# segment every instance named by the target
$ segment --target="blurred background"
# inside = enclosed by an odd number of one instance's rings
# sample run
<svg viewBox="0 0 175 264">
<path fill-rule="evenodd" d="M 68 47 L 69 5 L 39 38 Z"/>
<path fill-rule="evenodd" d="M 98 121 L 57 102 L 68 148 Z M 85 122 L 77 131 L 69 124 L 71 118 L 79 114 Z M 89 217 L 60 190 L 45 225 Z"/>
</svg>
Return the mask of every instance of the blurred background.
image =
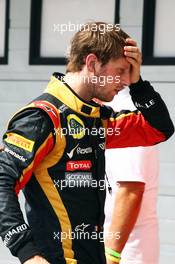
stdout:
<svg viewBox="0 0 175 264">
<path fill-rule="evenodd" d="M 174 102 L 175 94 L 175 30 L 174 23 L 175 1 L 171 0 L 90 0 L 83 1 L 81 0 L 0 0 L 0 118 L 0 136 L 2 137 L 8 120 L 13 113 L 22 106 L 30 101 L 41 93 L 46 86 L 51 74 L 55 71 L 65 72 L 65 57 L 68 50 L 71 37 L 80 27 L 84 23 L 88 21 L 103 21 L 114 24 L 118 24 L 135 39 L 142 50 L 143 56 L 142 77 L 151 81 L 156 90 L 162 95 L 168 107 L 172 117 L 175 123 L 175 106 Z M 159 220 L 160 228 L 161 250 L 160 264 L 166 263 L 173 264 L 175 257 L 175 212 L 174 208 L 175 202 L 175 142 L 173 136 L 169 141 L 160 145 L 160 183 L 158 205 Z M 20 262 L 17 259 L 11 256 L 8 250 L 3 245 L 0 239 L 0 264 L 16 264 Z M 20 194 L 21 205 L 23 208 L 23 198 Z"/>
</svg>

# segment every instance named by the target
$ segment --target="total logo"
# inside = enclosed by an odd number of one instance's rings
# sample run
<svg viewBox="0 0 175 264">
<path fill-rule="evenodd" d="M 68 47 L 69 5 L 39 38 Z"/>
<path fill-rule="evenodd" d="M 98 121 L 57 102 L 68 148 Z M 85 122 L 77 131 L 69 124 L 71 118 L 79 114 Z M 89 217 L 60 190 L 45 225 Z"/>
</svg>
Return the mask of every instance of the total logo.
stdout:
<svg viewBox="0 0 175 264">
<path fill-rule="evenodd" d="M 92 164 L 90 160 L 83 160 L 81 161 L 70 161 L 66 163 L 66 170 L 68 171 L 83 170 L 87 171 L 88 170 L 89 172 L 90 168 L 91 170 Z"/>
<path fill-rule="evenodd" d="M 68 157 L 71 159 L 73 157 L 75 150 L 77 154 L 81 154 L 82 155 L 92 153 L 93 149 L 92 151 L 92 147 L 82 148 L 79 147 L 79 144 L 78 144 L 69 152 L 67 152 Z"/>
</svg>

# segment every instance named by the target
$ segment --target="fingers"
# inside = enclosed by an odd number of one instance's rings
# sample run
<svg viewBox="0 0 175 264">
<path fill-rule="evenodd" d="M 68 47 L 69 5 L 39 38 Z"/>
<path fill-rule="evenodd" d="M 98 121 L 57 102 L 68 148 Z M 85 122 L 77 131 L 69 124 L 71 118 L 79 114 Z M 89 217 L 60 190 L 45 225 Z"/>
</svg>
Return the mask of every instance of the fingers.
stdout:
<svg viewBox="0 0 175 264">
<path fill-rule="evenodd" d="M 137 53 L 139 54 L 140 53 L 140 49 L 136 46 L 125 46 L 124 49 L 124 51 L 128 52 Z"/>
<path fill-rule="evenodd" d="M 142 62 L 142 58 L 140 50 L 137 46 L 125 46 L 124 49 L 124 54 L 126 57 L 127 58 L 129 57 L 134 59 L 138 62 L 137 63 L 141 64 Z M 132 43 L 137 44 L 136 42 L 132 40 Z"/>
<path fill-rule="evenodd" d="M 142 56 L 140 50 L 137 46 L 137 42 L 130 38 L 127 39 L 126 40 L 126 46 L 124 48 L 124 53 L 126 60 L 130 63 L 131 67 L 131 72 L 130 70 L 131 75 L 130 77 L 131 83 L 137 83 L 140 77 L 140 68 L 142 61 Z"/>
<path fill-rule="evenodd" d="M 137 46 L 137 42 L 130 38 L 127 38 L 126 40 L 127 46 L 129 44 L 133 46 Z"/>
<path fill-rule="evenodd" d="M 128 57 L 126 57 L 126 60 L 131 64 L 136 67 L 138 64 L 136 60 L 132 58 Z"/>
<path fill-rule="evenodd" d="M 124 54 L 126 57 L 127 58 L 132 58 L 136 60 L 137 62 L 137 63 L 141 64 L 142 63 L 142 59 L 141 54 L 142 53 L 132 52 L 125 51 Z"/>
</svg>

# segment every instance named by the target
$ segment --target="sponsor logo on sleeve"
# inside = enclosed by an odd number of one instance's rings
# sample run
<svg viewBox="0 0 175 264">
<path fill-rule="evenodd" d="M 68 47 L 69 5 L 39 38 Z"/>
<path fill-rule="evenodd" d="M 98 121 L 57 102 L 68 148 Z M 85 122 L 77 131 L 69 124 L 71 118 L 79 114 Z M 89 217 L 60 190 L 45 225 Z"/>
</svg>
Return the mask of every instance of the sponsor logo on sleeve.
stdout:
<svg viewBox="0 0 175 264">
<path fill-rule="evenodd" d="M 155 102 L 152 98 L 150 101 L 146 102 L 143 104 L 141 104 L 137 102 L 135 102 L 136 107 L 141 108 L 143 108 L 148 109 L 154 105 L 155 105 Z"/>
<path fill-rule="evenodd" d="M 45 103 L 42 103 L 41 101 L 38 101 L 34 102 L 34 104 L 35 106 L 43 108 L 45 111 L 49 113 L 49 112 L 52 113 L 56 118 L 57 116 L 53 108 L 51 108 L 51 106 L 46 105 L 46 101 Z"/>
<path fill-rule="evenodd" d="M 26 159 L 22 156 L 11 150 L 7 148 L 5 148 L 4 151 L 8 153 L 18 159 L 23 162 L 24 162 L 28 159 Z"/>
<path fill-rule="evenodd" d="M 23 224 L 14 228 L 9 231 L 8 232 L 5 236 L 4 243 L 5 246 L 7 246 L 12 236 L 19 233 L 24 231 L 28 229 L 27 225 L 25 224 Z"/>
<path fill-rule="evenodd" d="M 7 136 L 8 137 L 4 139 L 6 142 L 11 144 L 28 151 L 31 152 L 32 152 L 33 148 L 35 142 L 26 138 L 15 133 L 10 133 L 6 134 Z"/>
</svg>

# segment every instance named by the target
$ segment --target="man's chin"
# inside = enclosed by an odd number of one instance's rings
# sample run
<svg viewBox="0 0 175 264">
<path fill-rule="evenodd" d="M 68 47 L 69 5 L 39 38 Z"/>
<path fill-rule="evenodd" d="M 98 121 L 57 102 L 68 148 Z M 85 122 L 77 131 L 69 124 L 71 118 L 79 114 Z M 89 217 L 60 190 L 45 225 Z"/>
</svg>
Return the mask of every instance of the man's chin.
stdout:
<svg viewBox="0 0 175 264">
<path fill-rule="evenodd" d="M 113 95 L 112 94 L 109 98 L 109 95 L 105 97 L 101 97 L 99 98 L 100 97 L 93 99 L 96 103 L 103 102 L 111 102 L 114 98 L 117 93 Z"/>
<path fill-rule="evenodd" d="M 114 95 L 109 97 L 104 100 L 106 102 L 111 102 L 118 93 L 114 94 Z"/>
<path fill-rule="evenodd" d="M 105 102 L 110 102 L 114 99 L 113 98 L 111 99 L 105 98 L 104 97 L 102 101 Z"/>
</svg>

